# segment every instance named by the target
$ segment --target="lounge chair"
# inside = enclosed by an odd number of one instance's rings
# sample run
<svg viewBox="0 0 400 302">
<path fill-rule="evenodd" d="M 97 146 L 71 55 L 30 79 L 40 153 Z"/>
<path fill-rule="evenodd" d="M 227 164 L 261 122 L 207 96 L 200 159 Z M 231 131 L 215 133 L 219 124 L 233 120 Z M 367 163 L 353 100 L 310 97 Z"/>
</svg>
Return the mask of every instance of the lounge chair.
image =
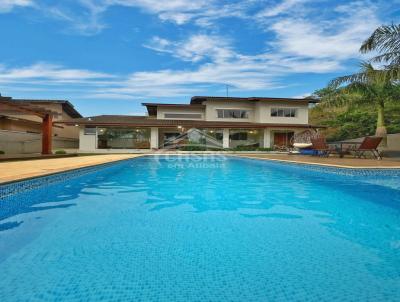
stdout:
<svg viewBox="0 0 400 302">
<path fill-rule="evenodd" d="M 355 156 L 359 158 L 363 157 L 366 158 L 366 152 L 371 152 L 375 159 L 381 160 L 382 156 L 378 149 L 377 149 L 382 140 L 382 137 L 365 137 L 364 139 L 359 146 L 352 150 L 355 154 Z"/>
<path fill-rule="evenodd" d="M 311 138 L 312 148 L 315 152 L 314 155 L 323 156 L 327 157 L 332 153 L 337 151 L 336 148 L 335 148 L 331 146 L 326 143 L 326 139 L 323 137 L 319 137 L 317 138 Z"/>
</svg>

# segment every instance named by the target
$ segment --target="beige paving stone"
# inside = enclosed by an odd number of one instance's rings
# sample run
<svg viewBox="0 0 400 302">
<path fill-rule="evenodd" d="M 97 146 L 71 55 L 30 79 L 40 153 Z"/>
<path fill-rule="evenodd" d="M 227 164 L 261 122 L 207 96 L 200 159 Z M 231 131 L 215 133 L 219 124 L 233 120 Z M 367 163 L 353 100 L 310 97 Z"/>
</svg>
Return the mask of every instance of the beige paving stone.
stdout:
<svg viewBox="0 0 400 302">
<path fill-rule="evenodd" d="M 96 165 L 142 156 L 141 154 L 109 154 L 105 155 L 101 155 L 83 156 L 63 158 L 55 158 L 47 159 L 29 160 L 4 162 L 0 162 L 0 183 L 20 180 L 33 177 L 46 175 L 59 172 L 71 170 L 78 168 L 86 167 Z"/>
</svg>

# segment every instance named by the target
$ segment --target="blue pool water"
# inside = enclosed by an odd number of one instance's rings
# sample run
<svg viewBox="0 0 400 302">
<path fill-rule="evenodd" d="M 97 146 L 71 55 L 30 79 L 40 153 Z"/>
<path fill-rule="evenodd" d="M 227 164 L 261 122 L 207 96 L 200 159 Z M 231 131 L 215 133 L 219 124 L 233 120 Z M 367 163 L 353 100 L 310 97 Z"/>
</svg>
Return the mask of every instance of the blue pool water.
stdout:
<svg viewBox="0 0 400 302">
<path fill-rule="evenodd" d="M 144 157 L 101 168 L 86 174 L 0 198 L 0 298 L 1 302 L 16 301 L 400 301 L 400 173 L 343 174 L 339 170 L 301 166 L 247 159 L 168 157 Z"/>
</svg>

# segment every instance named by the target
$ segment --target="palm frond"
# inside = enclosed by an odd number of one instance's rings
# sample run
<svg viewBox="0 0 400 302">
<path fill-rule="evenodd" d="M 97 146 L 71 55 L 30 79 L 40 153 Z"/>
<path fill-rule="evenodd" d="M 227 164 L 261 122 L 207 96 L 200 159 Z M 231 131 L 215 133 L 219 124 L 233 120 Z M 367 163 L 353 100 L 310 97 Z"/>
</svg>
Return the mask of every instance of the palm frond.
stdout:
<svg viewBox="0 0 400 302">
<path fill-rule="evenodd" d="M 379 52 L 400 52 L 400 24 L 393 24 L 391 25 L 385 25 L 380 27 L 376 29 L 370 37 L 366 40 L 365 40 L 360 49 L 360 52 L 364 53 L 369 52 L 375 50 Z"/>
<path fill-rule="evenodd" d="M 381 55 L 376 56 L 371 59 L 371 62 L 391 62 L 391 64 L 395 62 L 398 64 L 397 62 L 400 62 L 400 52 L 389 52 Z"/>
<path fill-rule="evenodd" d="M 328 86 L 334 88 L 340 87 L 341 85 L 358 82 L 361 83 L 366 81 L 367 77 L 366 73 L 362 72 L 354 74 L 338 77 L 334 79 L 329 82 Z"/>
<path fill-rule="evenodd" d="M 386 77 L 389 79 L 395 84 L 397 83 L 398 84 L 400 80 L 400 64 L 395 64 L 393 65 L 389 65 L 385 71 L 386 73 Z"/>
</svg>

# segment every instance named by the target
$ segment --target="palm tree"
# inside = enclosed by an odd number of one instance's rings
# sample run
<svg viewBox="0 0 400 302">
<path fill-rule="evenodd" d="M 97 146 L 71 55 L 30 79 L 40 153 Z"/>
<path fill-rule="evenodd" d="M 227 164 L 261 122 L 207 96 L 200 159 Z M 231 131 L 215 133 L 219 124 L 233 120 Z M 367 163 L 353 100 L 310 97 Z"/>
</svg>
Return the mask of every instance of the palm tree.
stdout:
<svg viewBox="0 0 400 302">
<path fill-rule="evenodd" d="M 400 24 L 397 25 L 393 24 L 391 25 L 385 25 L 381 26 L 375 30 L 371 36 L 363 43 L 360 49 L 360 53 L 367 53 L 372 51 L 376 51 L 380 54 L 372 59 L 372 62 L 381 62 L 386 63 L 389 69 L 398 68 L 400 67 Z"/>
<path fill-rule="evenodd" d="M 329 85 L 330 88 L 338 92 L 331 95 L 330 103 L 346 103 L 354 105 L 362 103 L 369 103 L 374 104 L 377 108 L 377 121 L 376 136 L 380 136 L 383 137 L 382 146 L 386 146 L 387 142 L 387 130 L 386 130 L 384 113 L 385 103 L 397 97 L 400 97 L 400 92 L 397 84 L 393 82 L 386 70 L 376 69 L 369 63 L 363 61 L 359 72 L 351 75 L 339 77 L 331 81 Z"/>
</svg>

